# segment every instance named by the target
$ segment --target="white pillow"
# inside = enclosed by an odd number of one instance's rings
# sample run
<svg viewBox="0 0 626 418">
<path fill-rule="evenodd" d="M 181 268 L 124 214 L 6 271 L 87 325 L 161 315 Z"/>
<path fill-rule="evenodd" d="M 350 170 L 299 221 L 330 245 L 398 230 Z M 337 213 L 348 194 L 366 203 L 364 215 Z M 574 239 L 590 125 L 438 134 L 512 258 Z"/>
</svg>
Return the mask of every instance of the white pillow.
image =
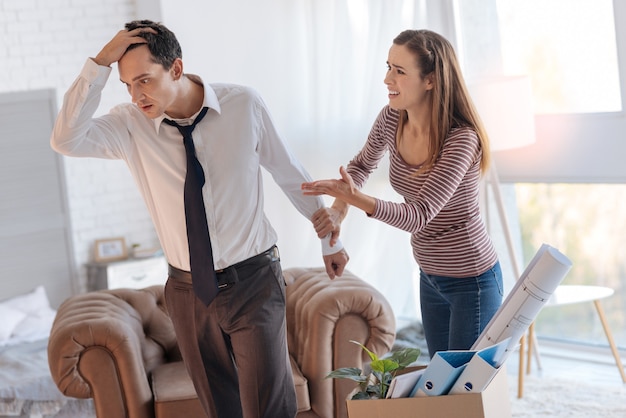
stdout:
<svg viewBox="0 0 626 418">
<path fill-rule="evenodd" d="M 0 344 L 4 344 L 9 338 L 18 324 L 27 317 L 27 314 L 19 310 L 0 304 Z"/>
<path fill-rule="evenodd" d="M 51 308 L 43 285 L 40 285 L 31 292 L 13 297 L 4 301 L 0 302 L 0 339 L 0 345 L 9 345 L 27 341 L 33 341 L 48 337 L 56 312 Z M 4 334 L 8 331 L 8 335 Z"/>
<path fill-rule="evenodd" d="M 1 304 L 13 308 L 29 314 L 35 314 L 39 312 L 43 309 L 46 310 L 51 308 L 43 285 L 40 285 L 31 292 L 16 296 L 2 302 Z"/>
<path fill-rule="evenodd" d="M 26 316 L 23 320 L 16 325 L 7 344 L 16 344 L 22 342 L 30 342 L 35 341 L 49 337 L 53 322 L 56 315 L 56 311 L 49 308 L 36 313 Z"/>
</svg>

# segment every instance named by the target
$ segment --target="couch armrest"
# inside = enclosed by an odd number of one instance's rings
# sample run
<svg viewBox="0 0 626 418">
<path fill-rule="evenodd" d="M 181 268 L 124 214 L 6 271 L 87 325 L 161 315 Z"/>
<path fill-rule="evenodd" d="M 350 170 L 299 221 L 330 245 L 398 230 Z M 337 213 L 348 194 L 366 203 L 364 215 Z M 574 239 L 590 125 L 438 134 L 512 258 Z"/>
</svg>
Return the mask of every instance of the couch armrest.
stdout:
<svg viewBox="0 0 626 418">
<path fill-rule="evenodd" d="M 331 281 L 323 268 L 289 268 L 284 273 L 287 284 L 287 315 L 288 341 L 290 353 L 296 360 L 309 384 L 311 408 L 318 416 L 326 418 L 336 418 L 347 417 L 346 398 L 355 387 L 355 382 L 339 379 L 324 379 L 329 372 L 340 367 L 362 367 L 369 362 L 369 358 L 359 346 L 348 341 L 353 340 L 360 342 L 379 355 L 386 354 L 391 348 L 395 338 L 395 317 L 390 305 L 383 295 L 372 286 L 347 270 L 342 276 Z"/>
<path fill-rule="evenodd" d="M 153 417 L 153 398 L 148 376 L 154 367 L 167 361 L 180 358 L 176 343 L 173 327 L 165 309 L 162 286 L 154 286 L 140 290 L 128 289 L 100 290 L 70 297 L 59 307 L 50 335 L 48 347 L 48 360 L 52 377 L 60 391 L 67 396 L 79 398 L 93 398 L 98 417 L 117 418 L 136 418 Z"/>
</svg>

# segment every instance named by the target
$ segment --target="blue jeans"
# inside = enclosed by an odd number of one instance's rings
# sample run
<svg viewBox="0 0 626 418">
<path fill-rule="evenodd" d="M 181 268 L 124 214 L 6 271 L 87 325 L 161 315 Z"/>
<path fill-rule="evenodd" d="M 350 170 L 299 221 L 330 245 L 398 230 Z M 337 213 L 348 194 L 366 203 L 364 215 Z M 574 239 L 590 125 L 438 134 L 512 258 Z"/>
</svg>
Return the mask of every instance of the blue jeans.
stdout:
<svg viewBox="0 0 626 418">
<path fill-rule="evenodd" d="M 478 276 L 463 278 L 455 278 L 429 275 L 420 270 L 420 299 L 423 325 L 430 358 L 438 351 L 451 350 L 467 350 L 471 347 L 502 303 L 503 293 L 503 281 L 499 261 L 494 266 Z"/>
</svg>

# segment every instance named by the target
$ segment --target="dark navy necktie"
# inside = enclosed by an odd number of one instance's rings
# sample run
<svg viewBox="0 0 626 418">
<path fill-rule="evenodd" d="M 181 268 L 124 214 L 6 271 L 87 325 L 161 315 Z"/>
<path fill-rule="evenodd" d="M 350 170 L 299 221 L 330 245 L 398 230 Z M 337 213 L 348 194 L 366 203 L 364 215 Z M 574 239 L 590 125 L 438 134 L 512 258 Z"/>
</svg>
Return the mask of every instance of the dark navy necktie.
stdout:
<svg viewBox="0 0 626 418">
<path fill-rule="evenodd" d="M 183 137 L 187 160 L 187 170 L 184 188 L 184 202 L 192 281 L 193 288 L 197 297 L 207 306 L 211 303 L 218 293 L 216 274 L 214 268 L 213 257 L 204 202 L 202 195 L 202 188 L 205 182 L 204 172 L 201 165 L 196 156 L 192 135 L 194 128 L 207 113 L 208 108 L 204 107 L 191 125 L 183 126 L 169 119 L 162 120 L 167 124 L 177 127 Z"/>
</svg>

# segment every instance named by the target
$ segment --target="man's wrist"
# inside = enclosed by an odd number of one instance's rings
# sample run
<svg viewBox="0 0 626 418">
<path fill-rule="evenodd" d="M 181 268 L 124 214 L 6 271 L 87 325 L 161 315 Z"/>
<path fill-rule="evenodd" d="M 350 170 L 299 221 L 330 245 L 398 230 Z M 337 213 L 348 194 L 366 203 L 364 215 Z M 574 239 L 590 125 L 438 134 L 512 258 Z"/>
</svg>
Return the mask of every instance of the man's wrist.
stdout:
<svg viewBox="0 0 626 418">
<path fill-rule="evenodd" d="M 337 253 L 343 249 L 343 244 L 338 238 L 336 242 L 332 247 L 330 243 L 331 234 L 327 234 L 329 235 L 321 239 L 322 247 L 322 255 L 325 256 Z"/>
</svg>

